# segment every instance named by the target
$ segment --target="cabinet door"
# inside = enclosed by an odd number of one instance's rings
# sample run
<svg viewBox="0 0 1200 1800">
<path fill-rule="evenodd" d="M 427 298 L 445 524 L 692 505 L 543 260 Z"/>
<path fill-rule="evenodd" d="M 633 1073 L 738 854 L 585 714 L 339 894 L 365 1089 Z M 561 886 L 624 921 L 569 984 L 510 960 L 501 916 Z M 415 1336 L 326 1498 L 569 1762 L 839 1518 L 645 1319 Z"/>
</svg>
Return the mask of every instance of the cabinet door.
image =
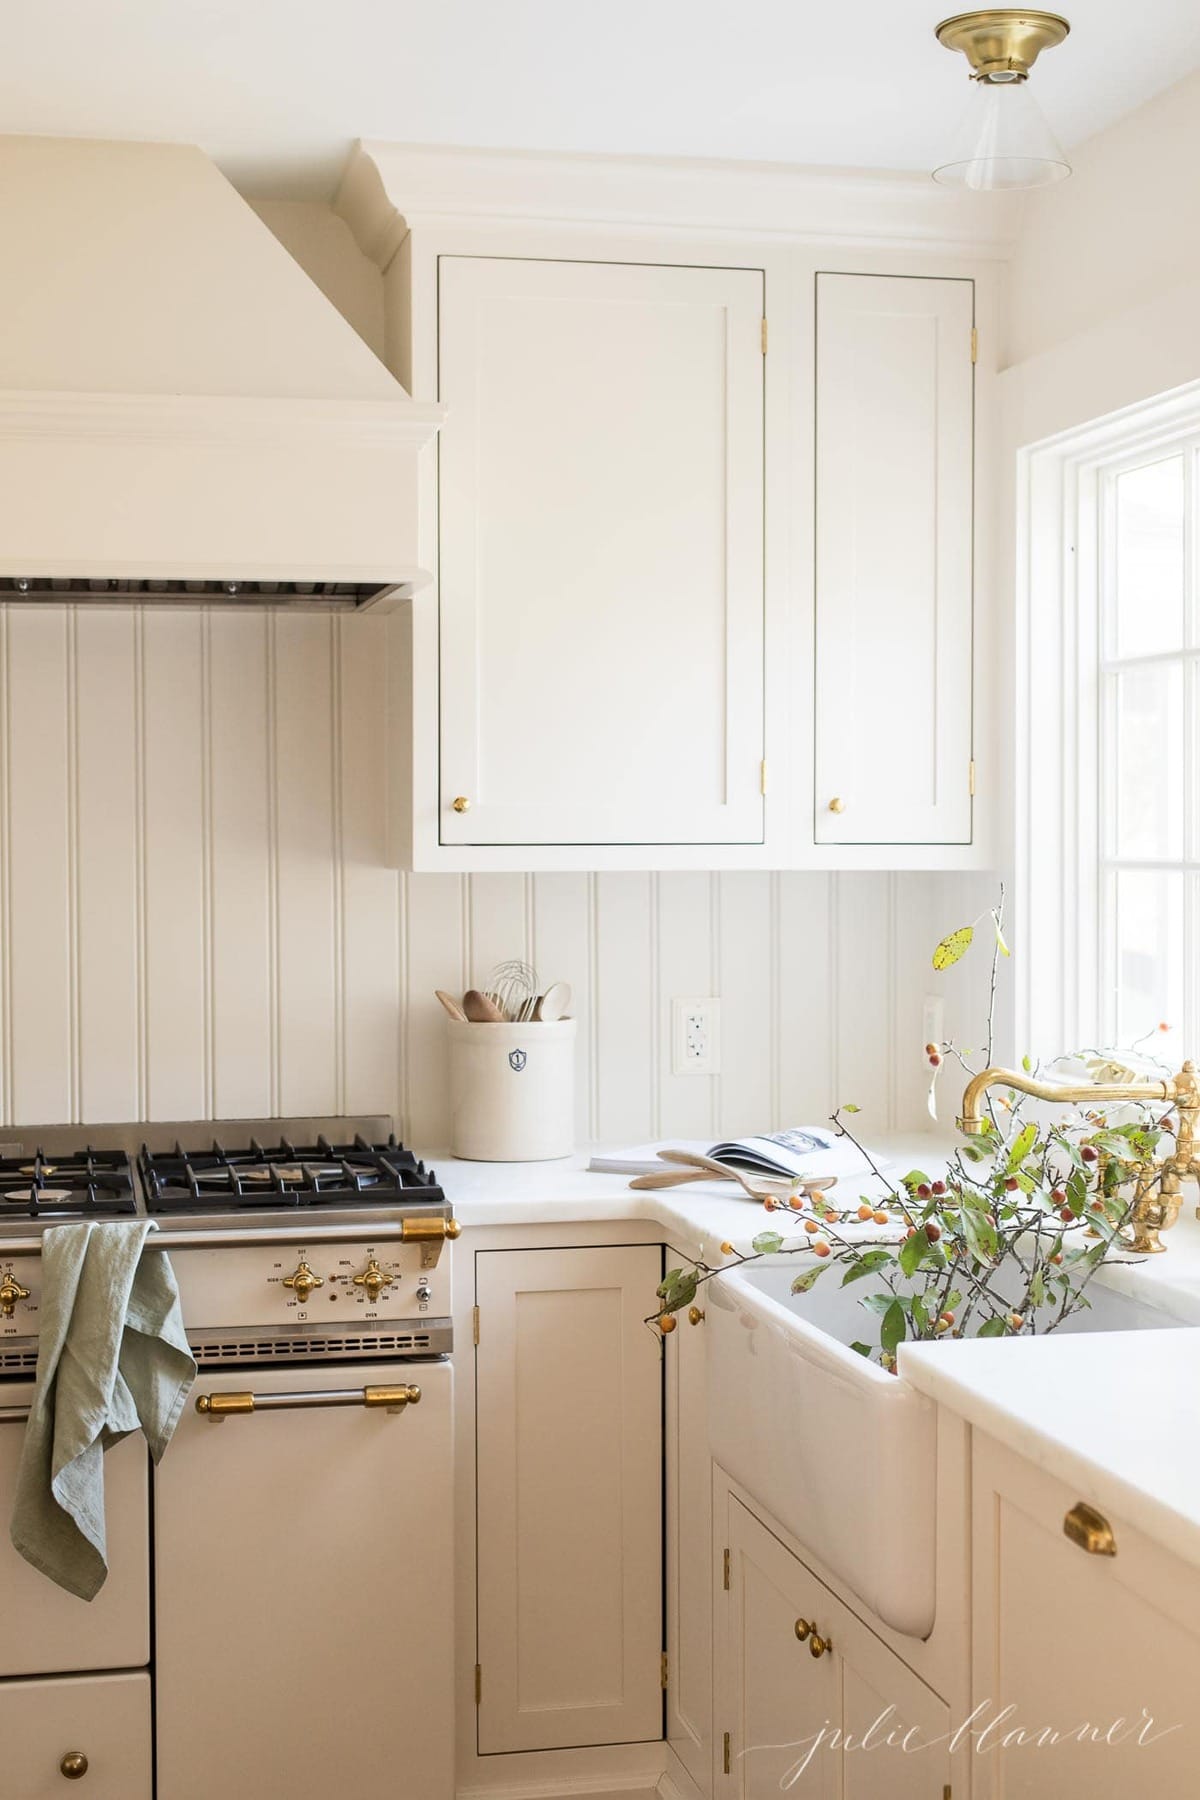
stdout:
<svg viewBox="0 0 1200 1800">
<path fill-rule="evenodd" d="M 449 414 L 440 437 L 441 842 L 450 844 L 742 843 L 762 840 L 763 574 L 763 277 L 760 271 L 444 256 L 439 264 L 439 384 Z"/>
<path fill-rule="evenodd" d="M 1200 1576 L 1112 1517 L 1116 1555 L 1090 1554 L 1065 1536 L 1064 1520 L 1081 1495 L 977 1433 L 973 1458 L 973 1552 L 975 1599 L 973 1697 L 978 1734 L 996 1726 L 976 1742 L 974 1794 L 981 1800 L 1058 1800 L 1078 1794 L 1090 1800 L 1126 1800 L 1133 1794 L 1153 1795 L 1155 1800 L 1195 1800 L 1200 1739 L 1195 1691 L 1200 1670 Z"/>
<path fill-rule="evenodd" d="M 65 1780 L 86 1779 L 87 1787 L 77 1790 L 92 1800 L 152 1800 L 151 1681 L 145 1672 L 116 1675 L 0 1682 L 0 1793 L 8 1800 L 61 1800 Z"/>
<path fill-rule="evenodd" d="M 816 359 L 816 700 L 815 835 L 819 844 L 965 843 L 971 840 L 973 536 L 973 283 L 967 280 L 823 274 L 817 276 Z"/>
<path fill-rule="evenodd" d="M 744 1506 L 729 1500 L 729 1580 L 715 1721 L 722 1748 L 719 1800 L 777 1800 L 780 1791 L 813 1800 L 940 1800 L 950 1779 L 949 1709 Z"/>
<path fill-rule="evenodd" d="M 661 1274 L 661 1252 L 656 1246 L 480 1253 L 476 1260 L 479 1342 L 477 1353 L 478 1746 L 481 1753 L 583 1746 L 661 1738 L 661 1363 L 656 1336 L 643 1324 Z"/>
<path fill-rule="evenodd" d="M 702 1795 L 712 1791 L 712 1475 L 707 1426 L 707 1335 L 703 1322 L 695 1328 L 681 1319 L 680 1328 L 664 1339 L 666 1391 L 665 1421 L 667 1649 L 668 1653 L 667 1738 Z M 668 1251 L 670 1262 L 680 1260 Z"/>
</svg>

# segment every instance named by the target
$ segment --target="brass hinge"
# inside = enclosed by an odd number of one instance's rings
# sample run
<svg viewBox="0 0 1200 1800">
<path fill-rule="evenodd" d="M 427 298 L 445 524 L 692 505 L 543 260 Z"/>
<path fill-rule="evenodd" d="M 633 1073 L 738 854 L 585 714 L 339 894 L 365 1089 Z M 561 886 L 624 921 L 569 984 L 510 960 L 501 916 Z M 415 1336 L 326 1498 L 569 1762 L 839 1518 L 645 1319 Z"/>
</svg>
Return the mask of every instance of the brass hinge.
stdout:
<svg viewBox="0 0 1200 1800">
<path fill-rule="evenodd" d="M 474 1692 L 475 1704 L 477 1707 L 481 1704 L 482 1686 L 482 1678 L 481 1665 L 477 1663 L 474 1669 Z"/>
<path fill-rule="evenodd" d="M 767 791 L 767 763 L 764 758 L 760 763 L 760 794 L 765 795 Z"/>
<path fill-rule="evenodd" d="M 723 1774 L 728 1775 L 731 1771 L 731 1740 L 729 1731 L 723 1734 Z"/>
<path fill-rule="evenodd" d="M 660 1663 L 660 1681 L 662 1689 L 666 1690 L 669 1684 L 668 1675 L 668 1655 L 665 1651 L 661 1654 Z"/>
<path fill-rule="evenodd" d="M 474 1345 L 478 1346 L 480 1342 L 480 1307 L 477 1305 L 472 1308 L 472 1325 L 473 1341 Z"/>
<path fill-rule="evenodd" d="M 763 355 L 767 354 L 768 348 L 768 321 L 766 317 L 761 318 L 761 330 L 760 335 L 761 351 Z"/>
<path fill-rule="evenodd" d="M 976 765 L 974 759 L 969 760 L 968 780 L 969 796 L 974 797 L 976 793 Z"/>
<path fill-rule="evenodd" d="M 952 1788 L 951 1784 L 947 1783 L 943 1787 L 943 1793 L 942 1800 L 953 1800 L 952 1793 Z"/>
<path fill-rule="evenodd" d="M 731 1553 L 729 1548 L 725 1548 L 723 1552 L 723 1586 L 724 1590 L 729 1591 L 731 1584 Z"/>
<path fill-rule="evenodd" d="M 973 327 L 971 331 L 971 360 L 972 364 L 977 363 L 978 355 L 978 333 L 977 329 Z"/>
</svg>

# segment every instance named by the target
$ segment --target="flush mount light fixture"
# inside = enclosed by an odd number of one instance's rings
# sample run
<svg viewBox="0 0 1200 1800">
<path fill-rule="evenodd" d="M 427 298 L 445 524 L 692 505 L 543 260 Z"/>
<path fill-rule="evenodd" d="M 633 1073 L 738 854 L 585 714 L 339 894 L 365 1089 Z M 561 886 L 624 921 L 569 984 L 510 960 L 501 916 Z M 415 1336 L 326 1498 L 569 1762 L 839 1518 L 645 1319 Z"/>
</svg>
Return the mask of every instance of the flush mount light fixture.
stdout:
<svg viewBox="0 0 1200 1800">
<path fill-rule="evenodd" d="M 971 67 L 972 101 L 946 160 L 932 172 L 939 182 L 981 190 L 1033 188 L 1054 183 L 1071 173 L 1069 162 L 1027 87 L 1028 77 L 1039 53 L 1062 43 L 1071 28 L 1063 17 L 1049 12 L 1003 9 L 967 13 L 944 20 L 936 29 L 937 38 L 946 48 L 964 53 Z"/>
</svg>

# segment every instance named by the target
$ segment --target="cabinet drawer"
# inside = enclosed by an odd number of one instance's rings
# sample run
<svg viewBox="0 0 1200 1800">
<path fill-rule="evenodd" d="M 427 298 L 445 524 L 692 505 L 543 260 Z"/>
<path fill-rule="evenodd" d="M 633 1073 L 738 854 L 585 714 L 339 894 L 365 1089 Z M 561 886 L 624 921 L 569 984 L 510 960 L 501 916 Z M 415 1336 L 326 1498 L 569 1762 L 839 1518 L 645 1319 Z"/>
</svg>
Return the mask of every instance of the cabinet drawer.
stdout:
<svg viewBox="0 0 1200 1800">
<path fill-rule="evenodd" d="M 65 1792 L 77 1791 L 91 1800 L 152 1800 L 150 1677 L 144 1673 L 0 1683 L 0 1792 L 9 1800 L 61 1800 Z M 85 1787 L 66 1787 L 63 1760 L 67 1757 L 86 1758 Z"/>
</svg>

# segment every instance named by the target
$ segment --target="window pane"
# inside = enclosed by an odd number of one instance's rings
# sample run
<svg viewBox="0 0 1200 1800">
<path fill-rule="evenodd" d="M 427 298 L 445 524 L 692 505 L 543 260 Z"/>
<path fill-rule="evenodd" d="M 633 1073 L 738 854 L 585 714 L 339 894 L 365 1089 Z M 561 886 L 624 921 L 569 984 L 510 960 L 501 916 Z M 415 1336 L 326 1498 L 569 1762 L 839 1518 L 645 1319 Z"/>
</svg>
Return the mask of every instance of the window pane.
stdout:
<svg viewBox="0 0 1200 1800">
<path fill-rule="evenodd" d="M 1184 494 L 1183 458 L 1179 455 L 1120 475 L 1116 481 L 1117 549 L 1115 638 L 1118 657 L 1179 648 L 1183 641 L 1184 545 L 1183 518 Z"/>
<path fill-rule="evenodd" d="M 1183 670 L 1179 662 L 1131 668 L 1112 678 L 1112 704 L 1108 768 L 1116 815 L 1112 821 L 1112 853 L 1121 858 L 1152 860 L 1178 860 L 1183 854 L 1184 803 L 1183 798 Z"/>
<path fill-rule="evenodd" d="M 1183 916 L 1183 878 L 1181 873 L 1120 871 L 1113 876 L 1114 919 L 1113 926 L 1115 992 L 1113 1010 L 1116 1045 L 1126 1048 L 1153 1033 L 1146 1049 L 1167 1059 L 1183 1053 L 1182 1036 L 1184 995 Z M 1163 1022 L 1170 1028 L 1165 1034 L 1157 1029 Z"/>
</svg>

